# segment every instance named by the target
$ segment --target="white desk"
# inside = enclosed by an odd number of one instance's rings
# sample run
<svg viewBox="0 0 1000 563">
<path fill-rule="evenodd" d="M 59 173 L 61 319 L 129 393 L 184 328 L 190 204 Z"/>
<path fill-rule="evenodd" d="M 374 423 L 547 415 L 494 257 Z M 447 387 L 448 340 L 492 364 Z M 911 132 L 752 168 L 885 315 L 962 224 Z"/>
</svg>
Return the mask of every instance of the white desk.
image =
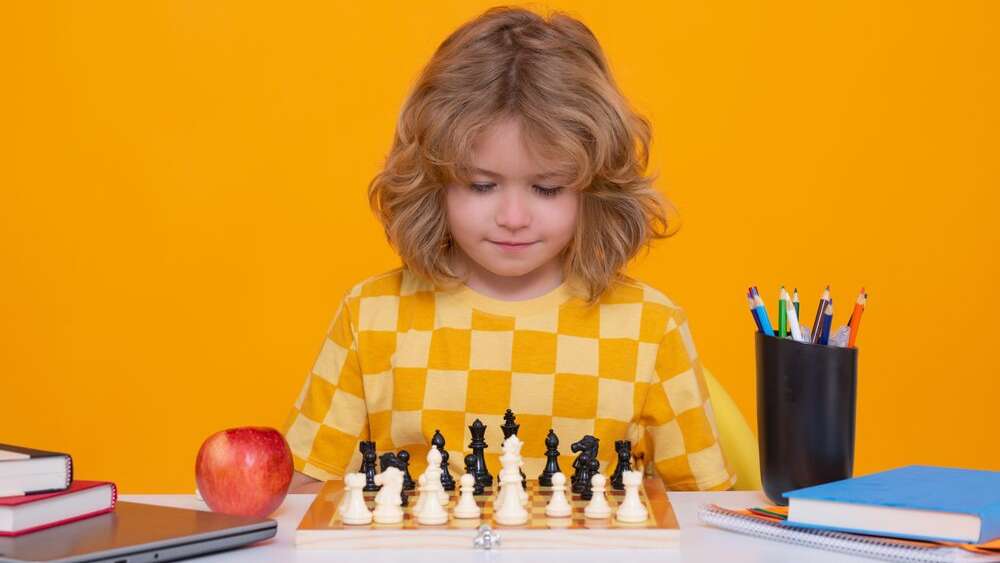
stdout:
<svg viewBox="0 0 1000 563">
<path fill-rule="evenodd" d="M 199 558 L 198 563 L 249 562 L 322 562 L 351 561 L 405 563 L 416 562 L 437 563 L 459 561 L 490 562 L 523 561 L 588 563 L 639 562 L 646 561 L 664 563 L 675 561 L 712 562 L 736 560 L 743 562 L 801 562 L 820 563 L 829 561 L 846 562 L 869 562 L 874 560 L 854 557 L 755 538 L 704 526 L 697 521 L 697 510 L 702 504 L 715 503 L 726 507 L 739 508 L 769 504 L 760 492 L 725 492 L 721 493 L 668 493 L 681 527 L 681 548 L 668 550 L 624 550 L 548 551 L 503 550 L 483 551 L 470 549 L 466 551 L 399 550 L 331 551 L 296 550 L 294 543 L 295 528 L 315 495 L 309 494 L 289 495 L 273 517 L 278 521 L 277 537 L 254 546 Z M 207 506 L 192 495 L 122 495 L 120 500 L 207 510 Z"/>
</svg>

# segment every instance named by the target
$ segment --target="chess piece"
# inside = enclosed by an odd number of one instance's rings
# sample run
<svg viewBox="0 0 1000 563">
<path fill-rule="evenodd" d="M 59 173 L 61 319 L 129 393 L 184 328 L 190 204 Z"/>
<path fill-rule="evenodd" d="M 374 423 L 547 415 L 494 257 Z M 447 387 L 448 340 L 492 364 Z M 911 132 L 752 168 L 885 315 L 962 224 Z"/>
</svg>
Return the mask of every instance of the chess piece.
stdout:
<svg viewBox="0 0 1000 563">
<path fill-rule="evenodd" d="M 405 485 L 408 474 L 404 473 L 404 467 L 398 456 L 392 452 L 387 452 L 379 456 L 380 472 L 384 472 L 390 468 L 395 468 L 400 471 L 403 482 L 403 489 L 400 496 L 402 506 L 406 506 L 408 500 L 405 491 Z M 378 480 L 376 478 L 376 485 Z M 412 485 L 412 479 L 410 479 L 411 483 Z"/>
<path fill-rule="evenodd" d="M 560 472 L 556 472 L 551 477 L 552 494 L 549 501 L 546 506 L 545 511 L 546 516 L 553 517 L 564 517 L 572 515 L 572 508 L 566 496 L 566 478 L 564 474 Z"/>
<path fill-rule="evenodd" d="M 348 498 L 345 506 L 342 511 L 341 517 L 344 524 L 353 525 L 363 525 L 372 523 L 372 512 L 368 509 L 364 499 L 363 490 L 365 485 L 366 477 L 364 473 L 350 473 L 345 476 L 344 480 L 347 491 Z"/>
<path fill-rule="evenodd" d="M 504 417 L 504 424 L 500 427 L 503 433 L 504 440 L 517 435 L 520 425 L 516 423 L 516 419 L 512 410 L 508 408 L 505 412 Z M 522 481 L 522 487 L 526 486 L 526 477 L 522 470 L 519 469 L 519 475 Z"/>
<path fill-rule="evenodd" d="M 597 458 L 599 447 L 599 439 L 591 435 L 587 435 L 571 445 L 571 452 L 579 454 L 573 464 L 574 472 L 571 478 L 572 490 L 577 493 L 586 488 L 589 488 L 589 484 L 592 473 L 590 473 L 590 462 Z"/>
<path fill-rule="evenodd" d="M 469 428 L 472 438 L 469 445 L 475 458 L 475 470 L 473 474 L 476 479 L 477 484 L 483 487 L 493 486 L 493 477 L 489 472 L 486 465 L 484 454 L 484 450 L 488 447 L 484 439 L 486 428 L 484 424 L 477 418 Z"/>
<path fill-rule="evenodd" d="M 579 494 L 583 500 L 590 500 L 592 497 L 593 491 L 592 487 L 593 477 L 599 474 L 600 463 L 596 458 L 589 461 L 589 467 L 587 472 L 588 480 L 582 482 L 583 486 Z"/>
<path fill-rule="evenodd" d="M 468 519 L 479 518 L 481 514 L 481 510 L 474 497 L 475 477 L 468 473 L 464 473 L 460 479 L 460 498 L 453 511 L 453 515 L 457 518 Z"/>
<path fill-rule="evenodd" d="M 465 472 L 474 476 L 476 465 L 476 456 L 472 454 L 467 454 L 464 459 L 465 465 Z M 481 482 L 476 481 L 474 488 L 474 495 L 481 495 L 485 492 Z"/>
<path fill-rule="evenodd" d="M 546 450 L 545 454 L 547 461 L 542 473 L 538 476 L 538 483 L 542 486 L 552 486 L 552 476 L 556 473 L 560 473 L 561 470 L 558 464 L 558 459 L 559 453 L 558 448 L 559 440 L 553 429 L 550 429 L 545 440 Z"/>
<path fill-rule="evenodd" d="M 434 436 L 432 438 L 431 445 L 437 449 L 441 454 L 442 459 L 441 464 L 441 479 L 444 491 L 451 491 L 455 489 L 455 482 L 449 471 L 448 462 L 449 454 L 445 449 L 445 439 L 439 430 L 435 430 Z"/>
<path fill-rule="evenodd" d="M 625 498 L 619 506 L 616 513 L 616 519 L 621 522 L 634 523 L 645 522 L 648 518 L 648 511 L 641 499 L 639 493 L 639 488 L 642 482 L 642 472 L 629 470 L 623 472 L 622 477 L 623 484 L 625 491 Z"/>
<path fill-rule="evenodd" d="M 504 471 L 508 471 L 516 475 L 521 479 L 518 485 L 518 497 L 523 505 L 528 503 L 528 496 L 525 490 L 525 483 L 521 469 L 524 463 L 520 452 L 523 446 L 523 443 L 516 434 L 512 434 L 509 438 L 505 439 L 501 447 L 503 454 L 500 460 Z"/>
<path fill-rule="evenodd" d="M 424 509 L 422 508 L 426 502 L 428 497 L 425 493 L 426 475 L 422 473 L 418 478 L 416 486 L 417 495 L 417 499 L 413 508 L 412 507 L 413 514 L 417 514 Z"/>
<path fill-rule="evenodd" d="M 364 474 L 366 480 L 363 491 L 377 491 L 379 487 L 375 483 L 374 478 L 376 474 L 376 455 L 375 442 L 371 441 L 361 441 L 359 444 L 359 449 L 362 455 L 362 460 L 360 472 Z"/>
<path fill-rule="evenodd" d="M 409 469 L 410 455 L 408 451 L 404 449 L 405 450 L 400 450 L 396 457 L 398 466 L 403 473 L 404 480 L 403 483 L 403 487 L 404 491 L 409 490 L 414 490 L 416 485 L 410 474 Z"/>
<path fill-rule="evenodd" d="M 432 447 L 429 451 L 427 456 L 428 466 L 426 471 L 421 475 L 420 480 L 422 486 L 421 503 L 420 510 L 415 514 L 418 524 L 431 525 L 445 524 L 448 520 L 448 513 L 442 508 L 441 497 L 444 493 L 440 479 L 440 453 L 437 449 Z"/>
<path fill-rule="evenodd" d="M 500 478 L 502 481 L 500 507 L 494 511 L 494 520 L 501 525 L 509 525 L 513 526 L 525 524 L 529 518 L 529 513 L 522 504 L 519 493 L 521 489 L 521 484 L 519 475 L 515 471 L 501 472 Z"/>
<path fill-rule="evenodd" d="M 610 478 L 610 483 L 615 490 L 624 490 L 622 478 L 623 472 L 632 470 L 631 461 L 631 442 L 627 440 L 619 440 L 615 442 L 615 449 L 617 456 L 617 464 Z"/>
<path fill-rule="evenodd" d="M 585 508 L 584 513 L 587 518 L 596 519 L 600 519 L 609 518 L 612 511 L 605 495 L 606 487 L 606 479 L 603 474 L 598 473 L 592 476 L 591 485 L 593 497 Z"/>
<path fill-rule="evenodd" d="M 375 478 L 376 484 L 381 487 L 375 498 L 375 509 L 373 513 L 373 518 L 376 523 L 383 524 L 395 524 L 403 521 L 404 514 L 401 507 L 402 502 L 403 473 L 395 466 L 386 466 Z"/>
</svg>

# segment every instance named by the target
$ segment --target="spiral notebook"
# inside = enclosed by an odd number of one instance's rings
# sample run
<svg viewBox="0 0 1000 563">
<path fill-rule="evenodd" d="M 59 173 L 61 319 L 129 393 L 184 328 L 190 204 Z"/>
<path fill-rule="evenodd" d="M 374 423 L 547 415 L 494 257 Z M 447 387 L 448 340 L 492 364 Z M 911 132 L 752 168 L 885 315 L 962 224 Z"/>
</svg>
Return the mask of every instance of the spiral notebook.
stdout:
<svg viewBox="0 0 1000 563">
<path fill-rule="evenodd" d="M 731 531 L 792 544 L 889 561 L 920 563 L 966 562 L 975 563 L 1000 562 L 1000 540 L 974 545 L 897 539 L 820 529 L 794 527 L 783 522 L 782 508 L 764 509 L 732 510 L 712 504 L 704 506 L 698 512 L 699 519 L 705 524 Z"/>
</svg>

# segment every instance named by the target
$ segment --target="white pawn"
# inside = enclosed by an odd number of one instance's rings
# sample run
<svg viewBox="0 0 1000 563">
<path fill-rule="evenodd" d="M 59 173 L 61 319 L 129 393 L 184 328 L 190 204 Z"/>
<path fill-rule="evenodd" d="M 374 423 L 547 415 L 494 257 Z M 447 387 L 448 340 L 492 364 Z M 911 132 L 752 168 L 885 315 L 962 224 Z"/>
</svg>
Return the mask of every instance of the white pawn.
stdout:
<svg viewBox="0 0 1000 563">
<path fill-rule="evenodd" d="M 563 473 L 558 472 L 551 475 L 552 489 L 552 495 L 545 509 L 546 516 L 553 517 L 564 517 L 572 515 L 572 508 L 566 496 L 566 478 Z"/>
<path fill-rule="evenodd" d="M 639 495 L 639 488 L 642 482 L 642 472 L 638 471 L 626 471 L 622 473 L 622 478 L 625 490 L 625 498 L 619 506 L 616 513 L 616 519 L 621 522 L 635 523 L 644 522 L 648 519 L 648 512 Z"/>
<path fill-rule="evenodd" d="M 461 476 L 460 481 L 461 496 L 453 511 L 453 515 L 457 518 L 470 519 L 479 518 L 481 514 L 481 510 L 474 497 L 473 491 L 475 484 L 475 479 L 473 475 L 466 473 Z"/>
<path fill-rule="evenodd" d="M 401 505 L 402 501 L 401 495 L 403 484 L 403 474 L 398 468 L 389 467 L 381 473 L 375 476 L 375 483 L 382 486 L 375 498 L 375 509 L 373 513 L 374 521 L 380 524 L 393 524 L 402 522 L 404 515 Z"/>
<path fill-rule="evenodd" d="M 352 525 L 363 525 L 372 523 L 372 514 L 365 503 L 363 492 L 363 488 L 365 484 L 365 475 L 361 473 L 350 473 L 345 476 L 344 480 L 347 487 L 349 497 L 342 513 L 342 520 L 345 524 Z"/>
<path fill-rule="evenodd" d="M 494 520 L 498 523 L 504 525 L 521 525 L 527 522 L 529 518 L 529 513 L 521 503 L 519 494 L 520 482 L 520 474 L 516 472 L 508 472 L 503 474 L 502 479 L 503 486 L 500 501 L 500 509 L 495 509 Z"/>
<path fill-rule="evenodd" d="M 605 495 L 606 479 L 603 474 L 597 473 L 591 478 L 592 491 L 593 495 L 590 501 L 585 508 L 584 513 L 586 518 L 597 519 L 609 518 L 612 512 Z"/>
<path fill-rule="evenodd" d="M 412 509 L 413 514 L 418 514 L 421 510 L 427 499 L 425 492 L 426 475 L 422 474 L 418 478 L 417 486 L 416 488 L 417 498 Z"/>
</svg>

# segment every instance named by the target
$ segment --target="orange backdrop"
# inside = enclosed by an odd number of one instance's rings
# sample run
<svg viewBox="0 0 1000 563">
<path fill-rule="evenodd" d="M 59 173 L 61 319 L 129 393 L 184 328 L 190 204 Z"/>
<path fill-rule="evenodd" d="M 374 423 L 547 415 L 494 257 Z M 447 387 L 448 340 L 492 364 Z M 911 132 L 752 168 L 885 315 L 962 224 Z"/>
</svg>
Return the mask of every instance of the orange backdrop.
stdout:
<svg viewBox="0 0 1000 563">
<path fill-rule="evenodd" d="M 354 282 L 398 265 L 366 203 L 365 188 L 388 149 L 395 118 L 409 86 L 442 38 L 489 4 L 463 1 L 418 2 L 25 2 L 8 5 L 0 30 L 4 61 L 0 148 L 0 441 L 72 452 L 81 478 L 114 479 L 124 492 L 191 492 L 196 448 L 214 430 L 239 425 L 280 425 L 310 366 L 341 294 Z M 602 41 L 624 91 L 655 125 L 653 165 L 662 175 L 658 186 L 679 206 L 682 230 L 635 263 L 630 272 L 660 288 L 688 309 L 700 353 L 752 422 L 755 416 L 752 323 L 742 294 L 748 284 L 758 284 L 773 310 L 779 284 L 799 287 L 809 321 L 823 285 L 830 282 L 840 303 L 849 304 L 862 284 L 871 294 L 862 329 L 856 472 L 863 473 L 915 462 L 1000 469 L 995 408 L 1000 373 L 993 350 L 1000 338 L 998 288 L 998 79 L 1000 2 L 843 2 L 553 2 L 583 19 Z"/>
</svg>

